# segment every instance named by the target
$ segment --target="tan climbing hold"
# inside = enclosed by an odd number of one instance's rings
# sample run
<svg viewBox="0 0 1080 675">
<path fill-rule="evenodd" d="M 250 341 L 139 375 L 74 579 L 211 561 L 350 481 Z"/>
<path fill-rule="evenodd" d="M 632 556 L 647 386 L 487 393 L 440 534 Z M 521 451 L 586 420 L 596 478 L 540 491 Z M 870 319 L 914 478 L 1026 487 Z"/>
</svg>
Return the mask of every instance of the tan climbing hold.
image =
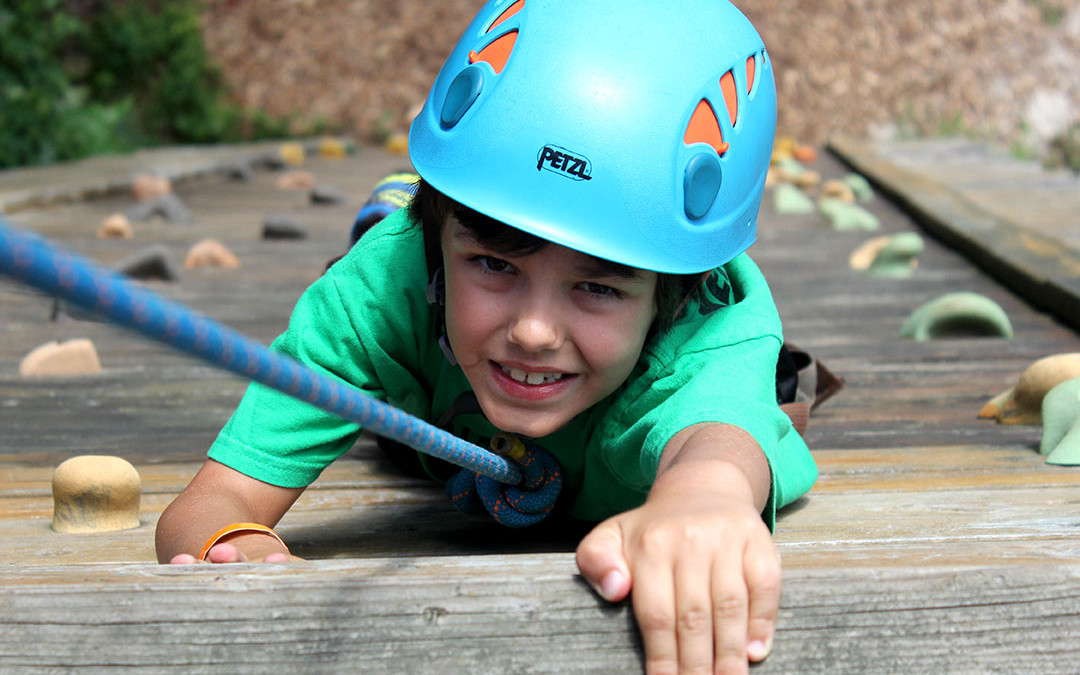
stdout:
<svg viewBox="0 0 1080 675">
<path fill-rule="evenodd" d="M 220 242 L 214 239 L 203 239 L 192 246 L 185 259 L 184 266 L 187 270 L 202 267 L 219 267 L 227 269 L 237 269 L 240 265 L 238 258 L 226 247 Z"/>
<path fill-rule="evenodd" d="M 132 193 L 134 198 L 138 201 L 148 201 L 172 192 L 172 187 L 171 183 L 168 179 L 156 176 L 146 174 L 142 174 L 135 177 L 132 184 Z"/>
<path fill-rule="evenodd" d="M 810 170 L 806 170 L 794 177 L 793 181 L 797 186 L 805 191 L 810 191 L 816 189 L 821 182 L 821 176 L 819 172 Z"/>
<path fill-rule="evenodd" d="M 408 135 L 404 133 L 395 133 L 388 137 L 384 145 L 386 151 L 395 154 L 408 154 Z"/>
<path fill-rule="evenodd" d="M 306 156 L 305 150 L 302 144 L 293 142 L 294 143 L 283 143 L 279 148 L 279 157 L 286 165 L 298 166 L 304 163 Z"/>
<path fill-rule="evenodd" d="M 96 234 L 97 238 L 103 239 L 110 238 L 116 238 L 131 239 L 133 236 L 133 230 L 128 219 L 124 214 L 118 213 L 114 213 L 105 218 Z"/>
<path fill-rule="evenodd" d="M 836 199 L 850 203 L 854 203 L 856 199 L 854 192 L 848 184 L 841 180 L 832 179 L 824 182 L 821 187 L 821 198 L 831 198 Z"/>
<path fill-rule="evenodd" d="M 85 455 L 66 460 L 55 469 L 52 480 L 54 507 L 52 529 L 64 533 L 86 533 L 115 531 L 135 528 L 140 525 L 139 510 L 141 495 L 141 479 L 137 470 L 126 460 L 115 456 Z"/>
<path fill-rule="evenodd" d="M 313 174 L 307 171 L 290 171 L 279 176 L 275 183 L 278 190 L 309 190 L 314 187 L 316 180 Z"/>
<path fill-rule="evenodd" d="M 765 189 L 769 189 L 781 182 L 778 177 L 778 170 L 773 166 L 771 164 L 767 170 L 765 186 Z"/>
<path fill-rule="evenodd" d="M 777 136 L 774 142 L 774 153 L 778 153 L 782 155 L 793 156 L 795 151 L 799 144 L 792 136 Z"/>
<path fill-rule="evenodd" d="M 19 375 L 24 377 L 78 375 L 100 373 L 102 369 L 95 346 L 91 340 L 82 338 L 62 342 L 53 341 L 40 345 L 26 354 L 19 365 Z"/>
<path fill-rule="evenodd" d="M 331 159 L 339 159 L 343 158 L 348 154 L 346 145 L 340 140 L 333 138 L 322 138 L 319 143 L 318 152 L 321 157 Z"/>
<path fill-rule="evenodd" d="M 854 270 L 863 271 L 869 269 L 877 255 L 891 240 L 891 235 L 886 235 L 873 238 L 867 241 L 853 252 L 849 257 L 849 267 Z"/>
<path fill-rule="evenodd" d="M 1025 369 L 1014 387 L 996 396 L 983 406 L 978 415 L 981 418 L 992 418 L 1003 424 L 1042 424 L 1042 402 L 1047 393 L 1057 385 L 1068 380 L 1080 377 L 1080 353 L 1065 353 L 1039 359 Z"/>
<path fill-rule="evenodd" d="M 796 184 L 800 176 L 808 171 L 806 168 L 792 158 L 787 158 L 774 161 L 770 168 L 774 176 L 775 183 L 787 183 Z"/>
<path fill-rule="evenodd" d="M 865 271 L 874 276 L 889 277 L 909 277 L 918 264 L 917 256 L 923 252 L 924 244 L 921 237 L 912 231 L 870 239 L 852 253 L 849 258 L 849 266 L 854 270 Z"/>
</svg>

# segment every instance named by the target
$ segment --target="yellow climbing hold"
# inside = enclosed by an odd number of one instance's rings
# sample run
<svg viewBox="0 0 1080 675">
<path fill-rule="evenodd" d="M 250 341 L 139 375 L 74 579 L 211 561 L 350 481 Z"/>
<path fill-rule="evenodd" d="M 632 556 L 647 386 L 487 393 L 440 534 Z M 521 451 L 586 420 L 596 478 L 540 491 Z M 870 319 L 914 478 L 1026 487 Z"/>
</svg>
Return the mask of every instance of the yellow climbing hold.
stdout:
<svg viewBox="0 0 1080 675">
<path fill-rule="evenodd" d="M 1042 401 L 1049 391 L 1062 382 L 1080 377 L 1080 353 L 1064 353 L 1046 357 L 1035 361 L 1024 370 L 1015 386 L 999 394 L 985 404 L 978 414 L 979 418 L 993 418 L 1004 424 L 1042 424 Z"/>
</svg>

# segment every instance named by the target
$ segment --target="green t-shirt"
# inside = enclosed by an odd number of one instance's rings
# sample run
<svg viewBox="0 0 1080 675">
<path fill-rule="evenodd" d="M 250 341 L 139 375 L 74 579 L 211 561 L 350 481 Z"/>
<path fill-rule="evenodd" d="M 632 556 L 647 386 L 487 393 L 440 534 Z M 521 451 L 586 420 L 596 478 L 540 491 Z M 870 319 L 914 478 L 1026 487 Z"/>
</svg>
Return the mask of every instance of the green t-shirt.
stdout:
<svg viewBox="0 0 1080 675">
<path fill-rule="evenodd" d="M 594 522 L 642 504 L 653 481 L 661 452 L 672 436 L 683 428 L 702 422 L 724 422 L 744 428 L 756 439 L 770 461 L 773 489 L 763 515 L 771 528 L 776 510 L 808 492 L 818 474 L 807 446 L 775 402 L 775 371 L 782 329 L 768 286 L 755 264 L 745 254 L 715 271 L 709 280 L 706 302 L 690 304 L 672 329 L 649 339 L 631 376 L 618 390 L 553 434 L 533 441 L 560 461 L 569 515 Z M 320 372 L 350 384 L 413 415 L 433 422 L 439 420 L 459 395 L 471 389 L 460 368 L 450 363 L 439 348 L 436 312 L 426 299 L 427 275 L 421 229 L 401 209 L 368 231 L 347 254 L 305 292 L 296 305 L 287 330 L 271 346 Z M 210 449 L 209 457 L 256 479 L 279 486 L 303 488 L 315 480 L 323 469 L 353 446 L 361 427 L 259 384 L 252 384 Z M 496 431 L 480 414 L 455 416 L 454 432 L 477 443 Z"/>
</svg>

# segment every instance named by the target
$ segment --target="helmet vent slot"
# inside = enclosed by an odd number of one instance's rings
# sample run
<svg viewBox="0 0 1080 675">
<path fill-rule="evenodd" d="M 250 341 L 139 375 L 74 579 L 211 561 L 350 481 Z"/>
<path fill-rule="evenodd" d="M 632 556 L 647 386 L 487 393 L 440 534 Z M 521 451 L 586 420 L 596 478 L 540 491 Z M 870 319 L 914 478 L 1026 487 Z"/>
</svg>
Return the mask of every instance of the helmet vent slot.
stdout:
<svg viewBox="0 0 1080 675">
<path fill-rule="evenodd" d="M 513 30 L 499 37 L 478 52 L 472 50 L 469 55 L 469 63 L 488 62 L 497 74 L 501 73 L 509 59 L 518 35 L 518 30 Z"/>
<path fill-rule="evenodd" d="M 505 21 L 520 11 L 524 6 L 524 0 L 518 0 L 515 2 L 498 16 L 492 24 L 488 28 L 485 33 L 489 33 Z"/>
<path fill-rule="evenodd" d="M 720 78 L 720 84 L 730 121 L 732 126 L 736 124 L 738 113 L 738 97 L 734 75 L 734 72 L 729 70 Z"/>
<path fill-rule="evenodd" d="M 746 70 L 747 76 L 746 83 L 747 94 L 749 95 L 753 89 L 756 70 L 756 56 L 749 56 L 746 61 Z"/>
<path fill-rule="evenodd" d="M 684 141 L 687 145 L 702 142 L 714 147 L 718 155 L 722 155 L 728 150 L 729 146 L 723 139 L 719 122 L 713 109 L 707 100 L 701 99 L 695 110 L 684 134 Z"/>
</svg>

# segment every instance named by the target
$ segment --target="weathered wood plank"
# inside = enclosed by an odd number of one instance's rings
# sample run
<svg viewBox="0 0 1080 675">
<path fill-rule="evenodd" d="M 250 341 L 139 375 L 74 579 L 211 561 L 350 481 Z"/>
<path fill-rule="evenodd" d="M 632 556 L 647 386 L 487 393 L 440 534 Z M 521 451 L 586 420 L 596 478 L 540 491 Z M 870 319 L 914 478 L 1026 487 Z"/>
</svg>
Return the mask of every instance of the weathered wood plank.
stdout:
<svg viewBox="0 0 1080 675">
<path fill-rule="evenodd" d="M 1080 546 L 1074 538 L 1080 521 L 1071 508 L 1080 487 L 1080 472 L 1045 465 L 1037 454 L 1022 448 L 943 447 L 818 451 L 822 477 L 811 495 L 782 513 L 775 537 L 788 565 L 805 568 L 822 566 L 823 556 L 844 566 L 912 565 L 1024 560 L 1034 562 L 1080 557 Z M 337 462 L 305 493 L 278 527 L 296 554 L 312 558 L 571 551 L 589 526 L 560 520 L 528 531 L 506 530 L 482 518 L 467 518 L 453 510 L 438 485 L 400 475 L 377 459 L 348 459 Z M 47 468 L 7 469 L 0 473 L 0 536 L 5 542 L 0 562 L 35 564 L 153 560 L 153 527 L 160 512 L 192 476 L 198 465 L 141 465 L 145 488 L 142 528 L 98 535 L 60 534 L 50 531 L 51 507 Z"/>
<path fill-rule="evenodd" d="M 279 527 L 295 550 L 313 562 L 274 568 L 176 569 L 151 565 L 155 519 L 196 470 L 208 445 L 244 390 L 244 382 L 109 326 L 48 318 L 51 302 L 5 283 L 0 288 L 0 540 L 0 671 L 115 670 L 258 671 L 283 668 L 332 672 L 633 672 L 641 667 L 629 609 L 601 605 L 576 576 L 571 552 L 585 528 L 561 522 L 515 532 L 455 513 L 437 486 L 402 475 L 365 439 L 312 486 Z M 816 490 L 782 513 L 775 539 L 785 562 L 785 594 L 777 653 L 754 672 L 1075 672 L 1079 601 L 1076 501 L 1080 472 L 1044 465 L 1035 452 L 1038 427 L 1003 427 L 974 416 L 986 399 L 1013 384 L 1028 362 L 1051 353 L 1080 350 L 1080 338 L 931 239 L 912 279 L 873 280 L 847 269 L 849 252 L 876 233 L 835 232 L 818 216 L 795 218 L 775 215 L 767 199 L 754 256 L 770 279 L 789 339 L 811 349 L 849 383 L 814 415 L 808 436 L 822 470 Z M 242 257 L 241 271 L 188 271 L 179 284 L 153 284 L 160 291 L 268 343 L 284 326 L 295 298 L 344 244 L 351 218 L 383 168 L 396 168 L 396 157 L 311 164 L 318 176 L 342 186 L 350 201 L 335 208 L 311 208 L 304 194 L 274 191 L 272 174 L 259 173 L 246 185 L 205 178 L 178 188 L 197 218 L 193 226 L 136 225 L 135 241 L 97 240 L 93 233 L 104 214 L 127 208 L 121 197 L 18 213 L 18 221 L 109 264 L 151 242 L 163 242 L 178 261 L 199 237 L 217 236 Z M 133 461 L 144 474 L 143 526 L 101 536 L 60 535 L 49 530 L 51 468 L 61 460 L 83 452 L 117 454 Z M 961 339 L 916 343 L 898 338 L 899 325 L 915 307 L 950 289 L 984 293 L 1005 307 L 1018 333 L 1013 341 Z M 44 340 L 88 335 L 96 341 L 106 372 L 95 377 L 27 380 L 14 375 L 19 357 Z M 307 241 L 270 243 L 258 240 L 262 215 L 273 210 L 298 215 L 311 227 Z M 915 229 L 907 214 L 880 198 L 869 205 L 890 233 Z M 821 158 L 825 174 L 842 170 L 834 158 Z"/>
<path fill-rule="evenodd" d="M 576 574 L 569 554 L 509 557 L 428 558 L 328 561 L 267 567 L 238 566 L 229 570 L 138 565 L 97 565 L 0 569 L 0 604 L 4 618 L 0 639 L 0 668 L 30 672 L 76 667 L 102 672 L 264 672 L 268 669 L 353 673 L 608 673 L 640 670 L 637 638 L 628 605 L 607 606 L 594 596 Z M 1080 565 L 837 570 L 790 570 L 786 575 L 775 653 L 755 673 L 899 673 L 1074 672 L 1080 633 Z M 102 615 L 103 605 L 117 609 Z"/>
<path fill-rule="evenodd" d="M 963 253 L 972 261 L 1013 289 L 1033 304 L 1053 313 L 1063 322 L 1080 329 L 1080 255 L 1057 238 L 1002 218 L 980 208 L 948 187 L 877 156 L 867 144 L 839 137 L 830 142 L 830 149 L 903 207 L 932 234 Z"/>
</svg>

